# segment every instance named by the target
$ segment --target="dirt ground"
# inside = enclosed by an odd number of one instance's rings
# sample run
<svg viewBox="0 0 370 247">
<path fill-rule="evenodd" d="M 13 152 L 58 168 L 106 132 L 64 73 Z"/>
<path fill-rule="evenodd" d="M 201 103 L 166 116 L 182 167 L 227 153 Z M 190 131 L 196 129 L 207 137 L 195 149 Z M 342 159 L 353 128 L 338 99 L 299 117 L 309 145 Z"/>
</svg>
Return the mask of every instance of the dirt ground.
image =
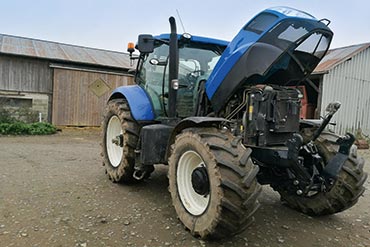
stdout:
<svg viewBox="0 0 370 247">
<path fill-rule="evenodd" d="M 278 195 L 266 186 L 260 198 L 261 206 L 255 216 L 256 220 L 245 232 L 231 239 L 215 242 L 207 242 L 192 237 L 181 225 L 171 204 L 171 199 L 168 192 L 167 167 L 159 165 L 149 181 L 129 186 L 111 183 L 104 173 L 100 158 L 99 132 L 95 130 L 80 130 L 66 129 L 61 133 L 52 136 L 22 137 L 0 137 L 0 246 L 114 246 L 136 246 L 140 247 L 179 246 L 189 247 L 218 246 L 334 246 L 339 247 L 370 246 L 370 179 L 366 183 L 367 190 L 356 206 L 344 212 L 328 217 L 313 218 L 294 211 L 280 204 Z M 360 152 L 368 161 L 364 169 L 369 173 L 370 150 Z"/>
</svg>

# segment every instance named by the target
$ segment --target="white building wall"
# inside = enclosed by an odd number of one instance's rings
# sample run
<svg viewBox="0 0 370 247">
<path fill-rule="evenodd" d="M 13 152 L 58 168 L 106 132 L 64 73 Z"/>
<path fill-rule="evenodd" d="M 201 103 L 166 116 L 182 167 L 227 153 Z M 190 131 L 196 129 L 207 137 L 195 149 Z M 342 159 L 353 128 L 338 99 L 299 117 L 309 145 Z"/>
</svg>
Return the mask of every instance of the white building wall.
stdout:
<svg viewBox="0 0 370 247">
<path fill-rule="evenodd" d="M 343 104 L 340 109 L 333 118 L 333 120 L 337 125 L 329 128 L 334 130 L 338 134 L 343 134 L 348 131 L 354 133 L 355 133 L 360 127 L 365 134 L 370 134 L 370 48 L 368 48 L 350 59 L 340 64 L 329 71 L 329 73 L 324 75 L 323 80 L 323 86 L 321 112 L 322 117 L 325 113 L 325 109 L 327 104 L 333 101 L 339 101 Z"/>
</svg>

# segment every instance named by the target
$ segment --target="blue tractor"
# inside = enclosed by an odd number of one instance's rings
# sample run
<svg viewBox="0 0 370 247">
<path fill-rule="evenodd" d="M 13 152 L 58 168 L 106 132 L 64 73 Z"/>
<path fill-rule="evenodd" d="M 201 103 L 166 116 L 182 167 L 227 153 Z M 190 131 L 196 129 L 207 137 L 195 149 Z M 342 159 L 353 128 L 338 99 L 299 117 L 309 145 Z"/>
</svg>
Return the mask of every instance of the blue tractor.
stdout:
<svg viewBox="0 0 370 247">
<path fill-rule="evenodd" d="M 154 36 L 146 34 L 139 35 L 136 47 L 131 46 L 128 50 L 131 54 L 137 49 L 141 55 L 131 57 L 138 60 L 135 78 L 136 85 L 120 87 L 114 90 L 108 101 L 103 123 L 102 156 L 107 175 L 114 182 L 128 183 L 148 178 L 156 164 L 168 164 L 169 189 L 174 207 L 180 220 L 193 235 L 203 238 L 220 238 L 233 235 L 244 230 L 253 219 L 253 214 L 257 209 L 261 185 L 268 184 L 281 195 L 281 200 L 294 209 L 310 215 L 324 215 L 337 213 L 353 206 L 364 191 L 363 185 L 367 176 L 363 171 L 364 160 L 358 156 L 353 145 L 354 137 L 350 134 L 340 137 L 323 130 L 340 106 L 339 101 L 329 104 L 326 114 L 320 122 L 300 119 L 302 93 L 298 89 L 298 85 L 310 85 L 308 77 L 326 53 L 332 40 L 333 33 L 328 27 L 328 19 L 318 20 L 306 12 L 284 7 L 275 7 L 263 11 L 250 20 L 240 31 L 231 42 L 185 34 L 177 35 L 175 19 L 170 17 L 171 33 Z"/>
</svg>

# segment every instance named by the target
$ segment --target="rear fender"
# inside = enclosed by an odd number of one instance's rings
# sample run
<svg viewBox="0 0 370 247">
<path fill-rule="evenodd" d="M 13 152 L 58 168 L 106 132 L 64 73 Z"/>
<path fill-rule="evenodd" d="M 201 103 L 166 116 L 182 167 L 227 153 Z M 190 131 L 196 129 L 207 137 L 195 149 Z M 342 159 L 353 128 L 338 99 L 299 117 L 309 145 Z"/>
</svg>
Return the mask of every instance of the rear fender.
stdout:
<svg viewBox="0 0 370 247">
<path fill-rule="evenodd" d="M 110 100 L 120 98 L 126 98 L 130 107 L 133 118 L 137 121 L 150 121 L 154 120 L 155 116 L 152 105 L 150 99 L 144 89 L 137 85 L 132 85 L 130 86 L 122 86 L 115 89 L 109 99 Z"/>
</svg>

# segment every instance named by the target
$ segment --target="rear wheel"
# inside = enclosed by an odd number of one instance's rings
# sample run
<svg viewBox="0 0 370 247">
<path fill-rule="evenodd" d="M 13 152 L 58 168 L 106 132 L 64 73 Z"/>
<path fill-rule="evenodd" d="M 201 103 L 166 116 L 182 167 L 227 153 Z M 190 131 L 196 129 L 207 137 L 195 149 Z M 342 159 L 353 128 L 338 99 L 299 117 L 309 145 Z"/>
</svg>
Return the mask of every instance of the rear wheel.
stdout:
<svg viewBox="0 0 370 247">
<path fill-rule="evenodd" d="M 338 176 L 337 180 L 329 192 L 320 192 L 311 197 L 303 197 L 290 193 L 279 186 L 275 186 L 274 189 L 280 193 L 282 202 L 301 212 L 314 216 L 327 215 L 337 213 L 349 208 L 356 204 L 359 198 L 365 190 L 363 185 L 367 178 L 367 174 L 363 172 L 364 160 L 362 157 L 358 157 L 355 153 L 351 152 L 350 156 L 343 166 Z M 339 147 L 335 142 L 338 138 L 338 136 L 324 132 L 315 142 L 317 146 L 319 153 L 323 158 L 326 164 L 338 151 Z"/>
<path fill-rule="evenodd" d="M 107 108 L 102 125 L 103 130 L 102 151 L 103 165 L 105 166 L 106 172 L 110 180 L 114 182 L 133 182 L 134 180 L 133 176 L 135 161 L 135 155 L 134 151 L 136 147 L 138 140 L 139 126 L 131 116 L 130 109 L 126 100 L 122 99 L 115 99 L 108 102 Z"/>
<path fill-rule="evenodd" d="M 236 138 L 228 132 L 222 132 L 216 129 L 201 129 L 182 133 L 177 137 L 169 159 L 169 188 L 174 206 L 179 218 L 185 226 L 193 235 L 205 238 L 220 238 L 233 235 L 244 230 L 253 220 L 253 214 L 258 207 L 257 198 L 261 190 L 256 178 L 259 168 L 252 163 L 249 157 L 251 150 L 243 147 L 240 143 L 240 139 Z"/>
</svg>

